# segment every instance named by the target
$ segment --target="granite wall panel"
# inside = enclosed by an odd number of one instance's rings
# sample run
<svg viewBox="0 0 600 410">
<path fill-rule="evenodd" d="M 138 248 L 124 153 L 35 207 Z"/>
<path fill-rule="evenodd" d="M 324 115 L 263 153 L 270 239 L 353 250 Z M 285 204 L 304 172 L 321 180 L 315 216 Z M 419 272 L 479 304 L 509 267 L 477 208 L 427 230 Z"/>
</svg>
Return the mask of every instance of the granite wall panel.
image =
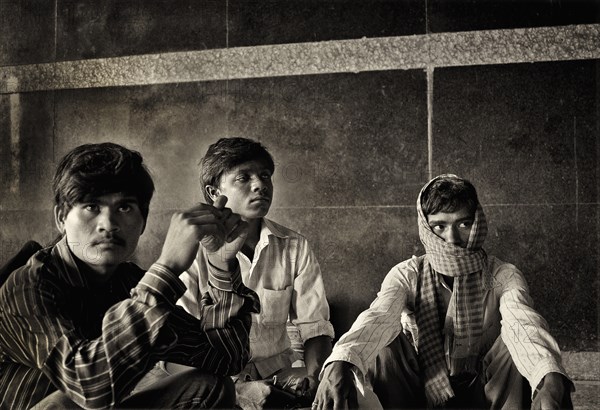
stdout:
<svg viewBox="0 0 600 410">
<path fill-rule="evenodd" d="M 53 212 L 49 209 L 43 210 L 35 210 L 26 209 L 22 210 L 0 210 L 0 265 L 4 264 L 6 261 L 16 254 L 27 241 L 32 240 L 36 241 L 44 246 L 50 243 L 56 236 L 58 232 L 55 227 Z"/>
<path fill-rule="evenodd" d="M 596 73 L 597 65 L 595 61 L 568 62 L 439 69 L 435 71 L 433 118 L 433 169 L 437 172 L 455 171 L 479 181 L 479 185 L 487 187 L 482 196 L 483 202 L 504 204 L 511 203 L 523 204 L 596 202 L 598 197 L 597 170 L 598 164 L 597 155 L 598 133 Z"/>
<path fill-rule="evenodd" d="M 57 61 L 109 57 L 140 54 L 220 48 L 226 47 L 226 2 L 215 0 L 202 1 L 186 0 L 112 0 L 99 2 L 92 0 L 58 0 L 57 36 Z"/>
<path fill-rule="evenodd" d="M 426 88 L 425 73 L 419 70 L 336 75 L 329 75 L 234 81 L 229 83 L 234 103 L 228 118 L 228 132 L 233 135 L 246 135 L 260 139 L 272 148 L 280 169 L 274 178 L 284 179 L 286 183 L 281 193 L 277 195 L 274 205 L 281 207 L 395 206 L 401 204 L 412 204 L 414 200 L 409 193 L 426 178 L 427 170 Z"/>
<path fill-rule="evenodd" d="M 600 7 L 598 2 L 594 0 L 565 0 L 561 1 L 549 0 L 429 0 L 427 11 L 430 32 L 447 32 L 535 27 L 598 23 L 600 19 Z"/>
<path fill-rule="evenodd" d="M 38 0 L 0 0 L 0 66 L 50 62 L 55 60 L 55 12 L 56 6 L 54 1 Z"/>
<path fill-rule="evenodd" d="M 248 0 L 230 0 L 228 10 L 229 46 L 233 47 L 334 40 L 424 34 L 426 30 L 425 15 L 426 2 L 422 0 L 340 0 L 332 1 L 310 0 L 270 0 L 266 1 Z"/>
<path fill-rule="evenodd" d="M 52 174 L 55 168 L 54 157 L 54 127 L 53 92 L 47 93 L 13 94 L 0 96 L 0 164 L 0 179 L 2 183 L 0 187 L 0 210 L 41 210 L 48 209 L 52 202 L 50 185 L 47 180 L 47 176 Z"/>
</svg>

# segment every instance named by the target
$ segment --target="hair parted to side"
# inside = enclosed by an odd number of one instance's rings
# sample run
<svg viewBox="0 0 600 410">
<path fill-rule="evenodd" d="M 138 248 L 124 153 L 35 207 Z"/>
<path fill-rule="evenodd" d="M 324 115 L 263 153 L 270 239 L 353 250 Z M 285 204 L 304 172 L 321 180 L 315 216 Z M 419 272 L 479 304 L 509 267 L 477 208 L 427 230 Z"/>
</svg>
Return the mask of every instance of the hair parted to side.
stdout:
<svg viewBox="0 0 600 410">
<path fill-rule="evenodd" d="M 433 182 L 426 188 L 421 197 L 421 205 L 425 216 L 441 212 L 454 212 L 466 206 L 472 214 L 475 214 L 479 202 L 475 188 L 468 180 L 454 176 L 447 175 L 439 178 Z"/>
<path fill-rule="evenodd" d="M 76 147 L 64 156 L 58 166 L 53 181 L 53 189 L 55 204 L 66 213 L 76 204 L 87 198 L 92 198 L 111 193 L 123 193 L 136 197 L 145 221 L 148 215 L 150 202 L 154 192 L 154 183 L 140 153 L 113 143 L 98 143 L 96 144 L 86 144 Z"/>
<path fill-rule="evenodd" d="M 203 194 L 208 204 L 214 203 L 204 188 L 208 185 L 218 187 L 222 174 L 243 163 L 250 161 L 259 161 L 263 163 L 267 169 L 273 173 L 275 167 L 273 159 L 271 155 L 261 143 L 247 138 L 235 137 L 229 138 L 222 138 L 210 145 L 200 163 L 201 169 L 201 181 Z"/>
</svg>

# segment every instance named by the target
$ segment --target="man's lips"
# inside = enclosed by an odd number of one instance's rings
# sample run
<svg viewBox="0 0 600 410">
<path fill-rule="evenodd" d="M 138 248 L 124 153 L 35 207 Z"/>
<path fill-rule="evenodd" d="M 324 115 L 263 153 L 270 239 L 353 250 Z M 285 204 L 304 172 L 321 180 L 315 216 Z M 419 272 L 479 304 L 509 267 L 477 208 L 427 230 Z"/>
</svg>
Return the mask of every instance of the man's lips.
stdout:
<svg viewBox="0 0 600 410">
<path fill-rule="evenodd" d="M 264 196 L 263 196 L 256 198 L 252 198 L 250 201 L 251 204 L 258 203 L 256 202 L 263 203 L 267 203 L 265 204 L 271 203 L 271 198 Z"/>
<path fill-rule="evenodd" d="M 112 245 L 123 246 L 125 245 L 125 241 L 123 239 L 115 237 L 110 238 L 102 239 L 101 239 L 93 241 L 91 244 L 95 246 L 100 245 Z"/>
<path fill-rule="evenodd" d="M 250 203 L 257 202 L 269 202 L 272 200 L 268 197 L 259 197 L 251 199 Z"/>
</svg>

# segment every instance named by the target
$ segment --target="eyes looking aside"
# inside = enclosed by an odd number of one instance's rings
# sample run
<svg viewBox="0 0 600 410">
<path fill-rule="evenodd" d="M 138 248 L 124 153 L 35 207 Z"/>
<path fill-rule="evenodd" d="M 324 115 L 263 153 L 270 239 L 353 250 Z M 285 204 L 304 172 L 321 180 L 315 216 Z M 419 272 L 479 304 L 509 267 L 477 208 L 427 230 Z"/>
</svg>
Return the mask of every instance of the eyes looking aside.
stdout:
<svg viewBox="0 0 600 410">
<path fill-rule="evenodd" d="M 467 247 L 472 226 L 474 222 L 474 217 L 467 207 L 464 207 L 454 212 L 440 212 L 433 214 L 427 215 L 428 224 L 432 230 L 438 237 L 442 238 L 445 242 L 454 244 L 463 248 Z"/>
</svg>

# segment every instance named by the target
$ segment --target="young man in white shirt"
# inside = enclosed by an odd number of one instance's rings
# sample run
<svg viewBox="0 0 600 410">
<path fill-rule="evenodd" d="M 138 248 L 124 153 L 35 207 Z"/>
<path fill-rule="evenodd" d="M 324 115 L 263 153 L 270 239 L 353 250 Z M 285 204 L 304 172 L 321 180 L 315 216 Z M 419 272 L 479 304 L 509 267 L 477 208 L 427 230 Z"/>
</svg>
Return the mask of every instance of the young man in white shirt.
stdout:
<svg viewBox="0 0 600 410">
<path fill-rule="evenodd" d="M 283 401 L 273 400 L 269 386 L 262 381 L 267 380 L 302 398 L 310 404 L 316 391 L 319 371 L 331 351 L 333 328 L 329 320 L 329 308 L 319 265 L 306 239 L 300 234 L 266 218 L 272 202 L 274 187 L 271 179 L 275 168 L 272 157 L 260 143 L 246 138 L 223 138 L 209 147 L 201 163 L 202 188 L 205 199 L 210 204 L 221 194 L 228 198 L 227 206 L 249 224 L 248 235 L 242 249 L 236 252 L 244 284 L 257 293 L 261 302 L 261 313 L 253 316 L 250 338 L 251 360 L 244 370 L 235 378 L 239 405 L 244 408 L 258 408 L 271 405 L 283 407 L 295 398 L 283 396 Z M 194 263 L 181 277 L 188 290 L 178 303 L 193 315 L 197 314 L 208 285 L 206 253 L 201 247 Z M 303 343 L 304 357 L 299 357 L 292 349 L 287 330 L 288 319 L 296 327 Z M 299 359 L 304 360 L 305 367 L 292 368 L 292 363 Z M 167 364 L 166 369 L 170 372 L 175 366 Z"/>
<path fill-rule="evenodd" d="M 426 184 L 417 201 L 419 235 L 426 251 L 425 255 L 407 260 L 397 265 L 388 273 L 374 302 L 357 319 L 349 331 L 341 337 L 324 365 L 321 382 L 313 405 L 313 409 L 355 407 L 365 388 L 373 390 L 384 408 L 417 408 L 426 407 L 465 408 L 529 408 L 539 409 L 572 408 L 570 396 L 572 384 L 562 366 L 559 347 L 548 331 L 548 324 L 535 310 L 523 275 L 516 267 L 486 254 L 482 247 L 487 231 L 486 219 L 472 183 L 453 175 L 441 175 Z"/>
</svg>

